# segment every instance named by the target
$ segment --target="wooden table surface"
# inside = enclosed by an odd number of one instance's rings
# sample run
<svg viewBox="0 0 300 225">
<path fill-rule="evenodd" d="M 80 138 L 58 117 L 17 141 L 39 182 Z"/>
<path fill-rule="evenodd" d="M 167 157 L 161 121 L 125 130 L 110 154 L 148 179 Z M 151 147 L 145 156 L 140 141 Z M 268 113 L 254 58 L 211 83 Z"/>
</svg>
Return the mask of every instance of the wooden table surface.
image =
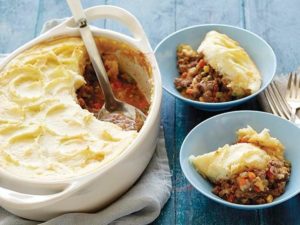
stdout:
<svg viewBox="0 0 300 225">
<path fill-rule="evenodd" d="M 278 62 L 277 73 L 288 72 L 296 69 L 300 63 L 300 10 L 300 0 L 210 0 L 154 0 L 150 1 L 142 0 L 83 0 L 84 8 L 95 5 L 108 4 L 120 6 L 132 12 L 140 21 L 144 28 L 153 48 L 167 35 L 179 29 L 196 24 L 213 23 L 222 23 L 242 27 L 252 31 L 263 37 L 274 49 Z M 170 167 L 172 172 L 173 191 L 171 197 L 158 218 L 153 224 L 226 224 L 230 225 L 245 224 L 287 225 L 292 224 L 300 224 L 300 216 L 298 212 L 300 208 L 300 200 L 299 195 L 284 203 L 269 209 L 252 211 L 245 211 L 228 208 L 212 201 L 198 193 L 187 181 L 181 171 L 178 157 L 181 144 L 188 132 L 198 123 L 214 114 L 197 110 L 183 103 L 164 92 L 162 112 L 162 123 L 165 129 L 165 133 Z M 0 0 L 0 53 L 10 52 L 35 37 L 40 33 L 43 23 L 49 19 L 66 17 L 70 16 L 70 12 L 64 0 Z M 97 21 L 98 26 L 123 32 L 128 32 L 116 23 L 109 20 Z M 236 109 L 260 109 L 255 99 L 254 100 Z"/>
</svg>

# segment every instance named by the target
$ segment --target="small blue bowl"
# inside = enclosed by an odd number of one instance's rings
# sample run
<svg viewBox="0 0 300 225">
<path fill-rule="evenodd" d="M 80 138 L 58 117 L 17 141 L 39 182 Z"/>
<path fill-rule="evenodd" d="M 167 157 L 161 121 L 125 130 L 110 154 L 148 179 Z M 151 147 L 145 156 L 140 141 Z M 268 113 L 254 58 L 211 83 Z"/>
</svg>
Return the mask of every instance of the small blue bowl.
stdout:
<svg viewBox="0 0 300 225">
<path fill-rule="evenodd" d="M 244 29 L 227 25 L 207 24 L 209 25 L 199 25 L 185 28 L 171 34 L 161 41 L 155 49 L 155 53 L 162 76 L 163 88 L 177 98 L 197 108 L 208 111 L 219 111 L 228 109 L 241 104 L 249 100 L 264 90 L 272 80 L 276 71 L 276 57 L 271 47 L 261 38 L 257 35 Z M 237 100 L 221 103 L 207 103 L 191 100 L 184 97 L 177 91 L 174 85 L 174 81 L 178 74 L 176 62 L 176 49 L 179 44 L 184 43 L 191 45 L 196 50 L 204 38 L 208 31 L 215 30 L 225 34 L 239 42 L 242 47 L 246 50 L 257 66 L 262 76 L 262 84 L 259 90 L 251 95 Z"/>
<path fill-rule="evenodd" d="M 300 129 L 288 121 L 268 113 L 255 111 L 235 111 L 218 115 L 206 120 L 195 127 L 186 137 L 181 147 L 180 154 L 180 163 L 182 171 L 189 182 L 201 193 L 211 199 L 227 206 L 242 209 L 259 209 L 273 206 L 288 200 L 300 192 L 300 153 L 299 149 L 300 143 Z M 272 203 L 257 205 L 241 205 L 228 202 L 215 195 L 211 192 L 213 187 L 210 182 L 209 182 L 200 175 L 189 161 L 189 156 L 194 155 L 196 156 L 216 150 L 219 147 L 229 144 L 235 143 L 236 139 L 236 132 L 238 129 L 246 127 L 248 124 L 254 129 L 259 132 L 265 128 L 269 129 L 272 136 L 275 137 L 281 141 L 285 147 L 285 157 L 291 162 L 292 170 L 289 182 L 287 184 L 285 192 L 279 197 L 274 199 Z"/>
</svg>

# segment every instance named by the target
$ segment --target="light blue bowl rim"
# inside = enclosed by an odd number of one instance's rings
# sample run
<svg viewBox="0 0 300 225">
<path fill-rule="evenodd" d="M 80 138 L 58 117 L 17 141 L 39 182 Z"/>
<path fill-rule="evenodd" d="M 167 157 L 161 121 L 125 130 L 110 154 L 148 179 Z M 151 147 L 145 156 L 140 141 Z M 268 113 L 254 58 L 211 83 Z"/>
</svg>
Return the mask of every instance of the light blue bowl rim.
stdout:
<svg viewBox="0 0 300 225">
<path fill-rule="evenodd" d="M 258 111 L 248 110 L 239 110 L 237 111 L 233 111 L 219 114 L 203 121 L 197 125 L 188 133 L 183 142 L 181 146 L 180 151 L 179 157 L 181 169 L 189 183 L 202 194 L 210 199 L 211 199 L 217 202 L 230 207 L 235 208 L 247 210 L 252 210 L 266 208 L 274 206 L 286 201 L 299 194 L 300 190 L 294 190 L 292 193 L 285 197 L 279 200 L 276 200 L 270 203 L 255 205 L 245 205 L 233 203 L 228 202 L 224 200 L 217 196 L 213 197 L 209 195 L 202 191 L 202 189 L 197 187 L 188 177 L 189 177 L 185 170 L 182 169 L 183 161 L 183 147 L 189 138 L 190 135 L 200 126 L 205 123 L 207 123 L 219 117 L 223 117 L 232 114 L 241 114 L 239 113 L 248 114 L 263 114 L 267 116 L 274 117 L 275 117 L 288 123 L 293 126 L 297 127 L 299 129 L 296 125 L 278 116 L 274 115 L 270 113 Z"/>
<path fill-rule="evenodd" d="M 235 26 L 223 24 L 202 24 L 198 25 L 195 25 L 183 28 L 176 31 L 172 33 L 167 36 L 162 40 L 161 40 L 155 48 L 154 52 L 156 53 L 159 47 L 169 38 L 183 31 L 195 28 L 202 27 L 210 26 L 213 27 L 227 27 L 238 30 L 241 30 L 254 36 L 264 43 L 270 50 L 271 54 L 274 59 L 274 67 L 270 81 L 268 82 L 257 91 L 254 93 L 250 95 L 243 98 L 231 101 L 218 103 L 201 102 L 192 100 L 187 98 L 185 98 L 178 93 L 178 94 L 174 95 L 174 93 L 166 88 L 163 83 L 163 89 L 165 90 L 172 95 L 182 100 L 193 104 L 197 104 L 200 106 L 221 106 L 219 107 L 225 106 L 225 108 L 229 104 L 233 104 L 243 102 L 248 100 L 254 97 L 264 90 L 271 82 L 273 79 L 275 75 L 277 67 L 277 59 L 275 54 L 271 46 L 262 38 L 258 35 L 246 29 Z"/>
</svg>

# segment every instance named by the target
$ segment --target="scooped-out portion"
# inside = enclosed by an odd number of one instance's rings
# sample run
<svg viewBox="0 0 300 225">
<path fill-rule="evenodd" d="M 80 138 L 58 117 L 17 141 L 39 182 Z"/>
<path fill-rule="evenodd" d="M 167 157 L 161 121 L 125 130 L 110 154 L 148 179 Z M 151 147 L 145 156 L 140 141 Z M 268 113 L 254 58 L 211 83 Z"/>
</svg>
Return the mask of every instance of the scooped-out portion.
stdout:
<svg viewBox="0 0 300 225">
<path fill-rule="evenodd" d="M 113 91 L 115 96 L 120 100 L 127 103 L 132 105 L 139 109 L 145 114 L 147 114 L 150 105 L 145 96 L 140 90 L 137 85 L 137 82 L 129 74 L 125 72 L 121 72 L 119 66 L 118 59 L 115 55 L 111 54 L 103 54 L 102 56 L 104 63 L 111 85 Z M 95 72 L 91 63 L 90 63 L 85 66 L 84 77 L 86 83 L 82 86 L 76 91 L 77 95 L 78 101 L 81 107 L 88 110 L 96 115 L 104 104 L 104 96 L 96 76 Z M 140 130 L 143 124 L 142 120 L 138 118 L 134 120 L 118 112 L 114 112 L 106 115 L 100 119 L 116 124 L 125 130 Z"/>
</svg>

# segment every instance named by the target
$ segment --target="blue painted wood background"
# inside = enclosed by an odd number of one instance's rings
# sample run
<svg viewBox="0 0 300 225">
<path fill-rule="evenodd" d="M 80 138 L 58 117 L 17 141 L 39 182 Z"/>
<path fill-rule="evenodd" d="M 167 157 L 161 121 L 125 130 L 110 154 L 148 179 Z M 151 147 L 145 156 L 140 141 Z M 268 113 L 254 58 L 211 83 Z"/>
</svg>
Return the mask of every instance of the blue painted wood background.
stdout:
<svg viewBox="0 0 300 225">
<path fill-rule="evenodd" d="M 207 23 L 221 23 L 234 25 L 248 29 L 263 37 L 274 48 L 278 61 L 278 73 L 291 71 L 296 69 L 300 63 L 300 0 L 210 0 L 118 0 L 83 0 L 84 7 L 102 4 L 110 4 L 120 6 L 130 11 L 139 19 L 147 34 L 153 48 L 167 35 L 181 28 L 192 25 Z M 298 212 L 300 208 L 300 200 L 298 196 L 285 203 L 270 209 L 251 211 L 244 211 L 228 208 L 211 201 L 194 190 L 184 177 L 181 171 L 178 158 L 180 146 L 187 133 L 198 123 L 214 114 L 200 111 L 183 104 L 164 92 L 164 101 L 162 109 L 162 122 L 164 126 L 170 166 L 172 171 L 173 191 L 170 199 L 162 211 L 160 217 L 152 224 L 205 224 L 209 225 L 216 224 L 236 225 L 241 224 L 283 225 L 300 224 L 300 217 Z M 50 19 L 71 16 L 65 0 L 0 0 L 0 53 L 10 52 L 39 34 L 44 22 Z M 111 21 L 99 21 L 96 25 L 119 31 L 126 32 L 126 29 Z M 258 103 L 254 100 L 236 109 L 260 110 Z"/>
</svg>

